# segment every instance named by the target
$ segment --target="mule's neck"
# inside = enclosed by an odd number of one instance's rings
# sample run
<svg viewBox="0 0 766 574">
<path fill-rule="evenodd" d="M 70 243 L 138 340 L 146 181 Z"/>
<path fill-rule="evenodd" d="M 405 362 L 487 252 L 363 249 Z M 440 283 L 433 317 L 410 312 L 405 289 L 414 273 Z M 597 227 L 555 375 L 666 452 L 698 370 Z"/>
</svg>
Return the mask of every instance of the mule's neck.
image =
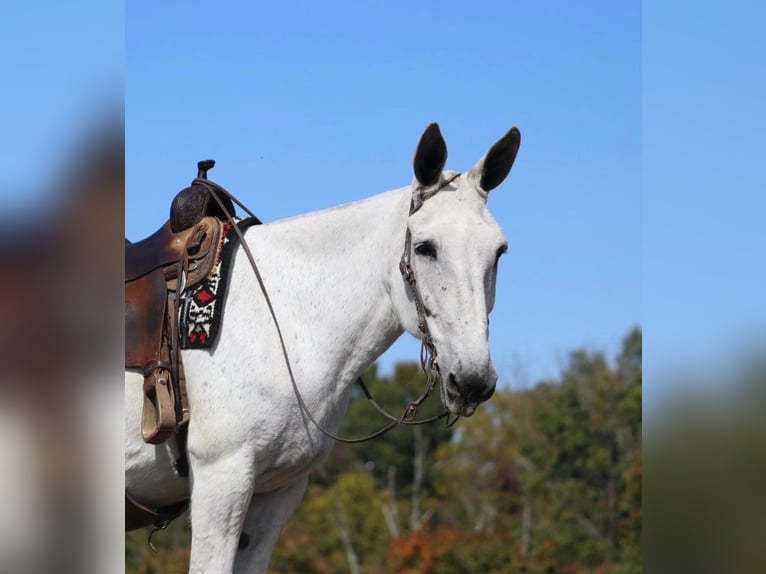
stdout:
<svg viewBox="0 0 766 574">
<path fill-rule="evenodd" d="M 411 191 L 408 187 L 388 192 L 357 202 L 277 222 L 249 231 L 248 241 L 259 245 L 259 251 L 274 250 L 264 256 L 274 262 L 270 272 L 261 271 L 267 288 L 289 295 L 274 304 L 278 320 L 292 326 L 292 337 L 288 337 L 288 350 L 294 358 L 302 352 L 325 358 L 321 363 L 328 372 L 322 374 L 344 384 L 350 384 L 402 334 L 403 328 L 395 310 L 394 301 L 401 298 L 403 284 L 397 270 L 403 247 Z M 259 291 L 253 297 L 263 296 Z"/>
</svg>

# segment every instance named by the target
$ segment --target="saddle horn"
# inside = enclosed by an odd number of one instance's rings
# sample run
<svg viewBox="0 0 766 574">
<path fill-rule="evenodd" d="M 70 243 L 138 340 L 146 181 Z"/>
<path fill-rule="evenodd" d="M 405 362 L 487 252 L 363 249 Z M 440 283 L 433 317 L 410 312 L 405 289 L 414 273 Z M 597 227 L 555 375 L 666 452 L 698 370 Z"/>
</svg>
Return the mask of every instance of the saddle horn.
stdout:
<svg viewBox="0 0 766 574">
<path fill-rule="evenodd" d="M 178 233 L 196 224 L 205 216 L 213 216 L 225 221 L 227 217 L 215 200 L 205 188 L 200 185 L 191 185 L 178 193 L 172 201 L 170 212 L 171 233 Z M 197 161 L 197 179 L 208 179 L 207 172 L 214 167 L 216 162 L 212 159 Z M 234 205 L 228 197 L 221 197 L 229 213 L 235 214 Z"/>
<path fill-rule="evenodd" d="M 207 160 L 202 160 L 197 163 L 198 168 L 198 172 L 197 179 L 208 179 L 207 172 L 214 167 L 216 162 L 212 158 Z"/>
</svg>

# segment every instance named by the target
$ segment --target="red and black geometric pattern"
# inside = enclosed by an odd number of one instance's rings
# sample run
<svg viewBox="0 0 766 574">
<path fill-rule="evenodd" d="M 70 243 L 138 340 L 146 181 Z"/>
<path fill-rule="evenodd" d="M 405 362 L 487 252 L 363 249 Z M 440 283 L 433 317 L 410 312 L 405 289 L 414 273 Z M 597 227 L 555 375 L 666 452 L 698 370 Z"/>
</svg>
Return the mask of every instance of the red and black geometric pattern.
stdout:
<svg viewBox="0 0 766 574">
<path fill-rule="evenodd" d="M 227 285 L 230 274 L 231 261 L 236 247 L 239 243 L 238 235 L 232 231 L 232 223 L 226 223 L 222 230 L 218 258 L 207 278 L 197 285 L 182 294 L 179 313 L 180 335 L 180 345 L 182 349 L 205 348 L 211 347 L 215 341 L 221 324 Z M 258 222 L 252 218 L 237 220 L 238 227 L 243 231 Z"/>
</svg>

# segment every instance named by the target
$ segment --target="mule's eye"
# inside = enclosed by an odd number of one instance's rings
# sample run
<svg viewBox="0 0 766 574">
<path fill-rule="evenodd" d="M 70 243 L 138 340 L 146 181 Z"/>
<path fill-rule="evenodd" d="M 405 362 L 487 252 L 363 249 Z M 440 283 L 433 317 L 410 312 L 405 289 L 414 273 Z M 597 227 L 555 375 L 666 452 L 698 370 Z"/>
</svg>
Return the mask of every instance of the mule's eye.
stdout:
<svg viewBox="0 0 766 574">
<path fill-rule="evenodd" d="M 415 253 L 421 256 L 430 258 L 436 261 L 437 257 L 437 253 L 436 246 L 432 243 L 428 241 L 424 241 L 424 242 L 417 244 L 414 248 Z"/>
</svg>

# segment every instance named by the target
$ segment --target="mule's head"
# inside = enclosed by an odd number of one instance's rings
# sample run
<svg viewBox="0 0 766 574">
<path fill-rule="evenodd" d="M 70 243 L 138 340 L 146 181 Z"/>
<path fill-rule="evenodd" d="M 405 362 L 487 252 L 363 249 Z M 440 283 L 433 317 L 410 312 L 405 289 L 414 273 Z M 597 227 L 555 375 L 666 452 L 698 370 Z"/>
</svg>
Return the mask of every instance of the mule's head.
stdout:
<svg viewBox="0 0 766 574">
<path fill-rule="evenodd" d="M 433 123 L 423 132 L 414 157 L 415 176 L 412 187 L 414 213 L 410 214 L 407 225 L 411 236 L 410 264 L 424 305 L 427 325 L 436 351 L 441 380 L 442 401 L 452 413 L 471 417 L 478 405 L 492 396 L 498 376 L 491 362 L 488 341 L 488 315 L 494 306 L 496 277 L 499 257 L 507 250 L 507 242 L 499 226 L 487 208 L 488 193 L 503 182 L 510 171 L 520 145 L 520 131 L 513 126 L 469 172 L 459 175 L 455 172 L 444 171 L 447 155 L 446 145 L 437 124 Z M 412 334 L 419 335 L 417 325 L 412 323 L 412 300 L 407 318 L 403 323 Z"/>
</svg>

